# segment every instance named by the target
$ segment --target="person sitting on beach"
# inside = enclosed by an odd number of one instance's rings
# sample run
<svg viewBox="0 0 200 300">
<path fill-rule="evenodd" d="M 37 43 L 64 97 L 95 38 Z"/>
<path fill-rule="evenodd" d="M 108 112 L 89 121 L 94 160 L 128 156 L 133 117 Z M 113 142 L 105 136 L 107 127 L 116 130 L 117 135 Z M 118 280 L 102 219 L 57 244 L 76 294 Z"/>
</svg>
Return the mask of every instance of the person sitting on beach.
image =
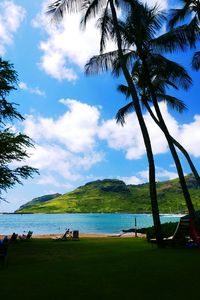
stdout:
<svg viewBox="0 0 200 300">
<path fill-rule="evenodd" d="M 0 244 L 4 244 L 5 243 L 9 240 L 8 237 L 9 236 L 4 236 L 4 238 L 0 240 Z"/>
</svg>

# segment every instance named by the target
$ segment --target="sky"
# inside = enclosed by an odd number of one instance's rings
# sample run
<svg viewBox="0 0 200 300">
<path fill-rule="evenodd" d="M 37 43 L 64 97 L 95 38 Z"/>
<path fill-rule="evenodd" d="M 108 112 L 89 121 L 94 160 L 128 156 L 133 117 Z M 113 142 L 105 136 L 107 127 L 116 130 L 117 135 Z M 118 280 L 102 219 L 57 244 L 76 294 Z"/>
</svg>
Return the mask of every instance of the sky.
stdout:
<svg viewBox="0 0 200 300">
<path fill-rule="evenodd" d="M 9 203 L 0 202 L 0 212 L 12 212 L 35 197 L 58 192 L 65 193 L 90 181 L 107 178 L 113 178 L 122 180 L 128 184 L 140 184 L 148 181 L 148 165 L 143 141 L 137 120 L 134 112 L 128 115 L 124 128 L 116 123 L 115 116 L 117 112 L 126 102 L 123 96 L 117 92 L 117 85 L 123 82 L 123 78 L 114 78 L 108 73 L 88 77 L 84 73 L 84 66 L 90 57 L 99 53 L 99 33 L 94 20 L 90 21 L 84 32 L 80 27 L 80 14 L 68 14 L 59 26 L 54 25 L 45 13 L 49 1 L 5 0 L 0 1 L 0 57 L 13 63 L 19 77 L 18 90 L 10 94 L 9 99 L 19 105 L 18 109 L 25 118 L 24 122 L 11 124 L 14 130 L 23 132 L 33 139 L 35 147 L 29 150 L 30 157 L 25 163 L 39 169 L 40 175 L 35 175 L 33 179 L 23 181 L 23 185 L 17 185 L 3 195 Z M 176 53 L 171 57 L 176 61 L 183 64 L 193 78 L 193 85 L 189 91 L 172 91 L 174 95 L 184 101 L 189 109 L 181 115 L 169 109 L 164 102 L 160 104 L 164 118 L 173 136 L 188 150 L 196 167 L 200 171 L 200 117 L 199 94 L 200 73 L 191 71 L 191 63 L 192 51 L 185 53 Z M 144 110 L 144 117 L 150 133 L 155 160 L 157 181 L 172 179 L 177 177 L 177 172 L 166 142 L 162 134 Z M 156 1 L 152 0 L 147 4 L 158 2 L 161 8 L 168 9 L 178 5 L 178 2 L 163 0 Z M 191 172 L 182 156 L 181 158 L 185 175 Z M 109 42 L 107 50 L 114 49 L 115 45 Z"/>
</svg>

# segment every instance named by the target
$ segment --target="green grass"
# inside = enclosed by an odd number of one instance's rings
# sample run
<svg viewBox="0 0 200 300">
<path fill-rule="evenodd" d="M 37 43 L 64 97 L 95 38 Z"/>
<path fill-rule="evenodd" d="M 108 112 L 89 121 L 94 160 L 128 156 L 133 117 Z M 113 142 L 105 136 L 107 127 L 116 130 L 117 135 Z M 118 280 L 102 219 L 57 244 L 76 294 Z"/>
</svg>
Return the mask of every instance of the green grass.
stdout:
<svg viewBox="0 0 200 300">
<path fill-rule="evenodd" d="M 127 238 L 120 239 L 116 238 L 108 238 L 88 239 L 84 238 L 77 242 L 73 241 L 61 242 L 49 240 L 31 240 L 28 242 L 20 242 L 10 246 L 8 256 L 8 268 L 0 270 L 1 294 L 1 299 L 38 299 L 47 300 L 54 299 L 59 300 L 63 299 L 76 300 L 133 299 L 137 300 L 150 299 L 158 300 L 189 299 L 193 299 L 198 298 L 199 288 L 200 250 L 196 249 L 158 249 L 144 240 Z"/>
</svg>

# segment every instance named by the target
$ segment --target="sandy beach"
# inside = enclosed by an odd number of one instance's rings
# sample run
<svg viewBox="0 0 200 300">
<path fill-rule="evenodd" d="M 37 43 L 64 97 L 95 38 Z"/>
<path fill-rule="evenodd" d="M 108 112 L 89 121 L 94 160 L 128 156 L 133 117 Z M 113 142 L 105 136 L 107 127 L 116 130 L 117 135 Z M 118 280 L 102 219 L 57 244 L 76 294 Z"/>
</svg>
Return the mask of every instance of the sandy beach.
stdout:
<svg viewBox="0 0 200 300">
<path fill-rule="evenodd" d="M 97 234 L 81 233 L 79 234 L 80 238 L 103 238 L 110 237 L 123 238 L 127 237 L 134 238 L 135 236 L 135 234 L 133 233 L 128 233 L 120 235 L 121 234 Z M 34 235 L 34 233 L 32 237 L 35 239 L 55 239 L 57 236 L 58 238 L 62 236 L 62 234 L 44 234 Z M 147 235 L 138 233 L 137 237 L 145 238 L 146 236 Z M 2 234 L 0 234 L 0 239 L 1 239 L 5 236 Z M 7 236 L 10 237 L 10 235 Z"/>
</svg>

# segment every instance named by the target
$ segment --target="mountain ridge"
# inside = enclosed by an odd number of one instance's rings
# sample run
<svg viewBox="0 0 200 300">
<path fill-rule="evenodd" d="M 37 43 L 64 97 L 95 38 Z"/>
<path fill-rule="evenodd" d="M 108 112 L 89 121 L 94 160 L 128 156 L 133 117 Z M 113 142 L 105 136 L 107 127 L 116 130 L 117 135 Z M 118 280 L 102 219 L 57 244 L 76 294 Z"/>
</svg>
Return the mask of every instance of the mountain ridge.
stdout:
<svg viewBox="0 0 200 300">
<path fill-rule="evenodd" d="M 149 184 L 147 183 L 136 185 L 131 184 L 127 185 L 121 180 L 115 179 L 104 179 L 90 182 L 78 187 L 72 191 L 64 194 L 53 194 L 35 198 L 19 208 L 15 213 L 112 213 L 116 212 L 121 213 L 147 213 L 151 212 L 151 209 L 149 193 Z M 157 183 L 158 200 L 161 213 L 179 213 L 186 212 L 187 210 L 178 178 Z M 187 185 L 191 194 L 192 200 L 196 209 L 200 209 L 200 189 L 194 177 L 190 173 L 186 178 Z"/>
</svg>

